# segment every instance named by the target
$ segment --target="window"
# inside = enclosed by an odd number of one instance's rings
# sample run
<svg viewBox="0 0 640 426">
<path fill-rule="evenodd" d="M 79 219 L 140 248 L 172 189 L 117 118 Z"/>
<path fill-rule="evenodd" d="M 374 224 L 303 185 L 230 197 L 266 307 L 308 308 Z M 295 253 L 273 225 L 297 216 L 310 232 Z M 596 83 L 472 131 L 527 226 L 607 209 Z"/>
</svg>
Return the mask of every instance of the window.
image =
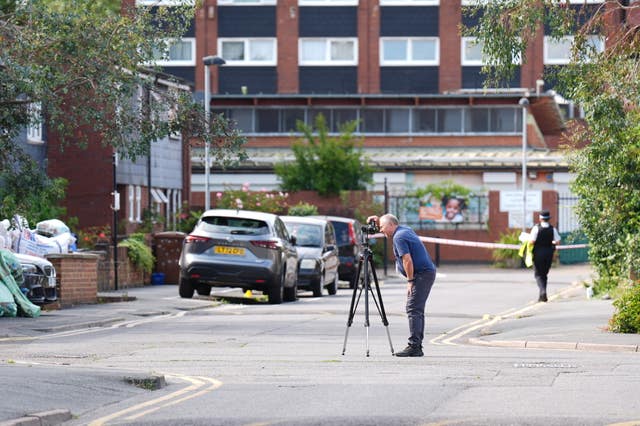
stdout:
<svg viewBox="0 0 640 426">
<path fill-rule="evenodd" d="M 559 65 L 568 64 L 571 60 L 571 51 L 574 41 L 574 36 L 566 36 L 556 40 L 549 36 L 545 36 L 544 41 L 544 63 L 548 65 Z M 595 52 L 599 53 L 604 51 L 604 40 L 603 36 L 593 35 L 588 37 L 588 43 Z"/>
<path fill-rule="evenodd" d="M 415 109 L 413 117 L 413 132 L 420 133 L 435 133 L 437 128 L 436 127 L 436 109 Z"/>
<path fill-rule="evenodd" d="M 299 57 L 300 65 L 357 65 L 357 39 L 347 38 L 323 39 L 317 39 L 300 39 L 299 44 Z"/>
<path fill-rule="evenodd" d="M 277 0 L 218 0 L 218 5 L 234 5 L 232 6 L 240 5 L 238 6 L 245 5 L 275 5 Z"/>
<path fill-rule="evenodd" d="M 483 66 L 482 49 L 482 43 L 478 42 L 475 38 L 469 37 L 463 37 L 461 45 L 462 51 L 461 66 Z"/>
<path fill-rule="evenodd" d="M 142 200 L 142 191 L 140 186 L 135 186 L 135 220 L 138 224 L 142 222 L 141 216 L 142 216 L 141 204 Z"/>
<path fill-rule="evenodd" d="M 386 133 L 409 133 L 409 109 L 387 109 L 385 112 L 385 121 L 384 119 Z"/>
<path fill-rule="evenodd" d="M 252 65 L 259 66 L 271 65 L 275 66 L 277 62 L 277 53 L 276 40 L 272 38 L 235 39 L 222 38 L 218 40 L 218 50 L 226 62 L 227 66 L 239 65 L 246 66 Z"/>
<path fill-rule="evenodd" d="M 299 0 L 299 6 L 358 6 L 358 0 Z"/>
<path fill-rule="evenodd" d="M 483 55 L 483 43 L 474 37 L 463 37 L 461 40 L 461 66 L 481 66 L 486 65 L 486 61 Z M 514 64 L 521 64 L 521 60 L 520 55 L 513 59 Z"/>
<path fill-rule="evenodd" d="M 29 106 L 30 123 L 27 127 L 27 138 L 28 142 L 35 143 L 43 143 L 43 133 L 42 112 L 42 108 L 40 103 L 31 103 Z"/>
<path fill-rule="evenodd" d="M 391 65 L 438 65 L 439 59 L 439 47 L 438 38 L 383 38 L 381 41 L 380 64 L 388 66 Z"/>
<path fill-rule="evenodd" d="M 155 64 L 162 66 L 195 66 L 196 44 L 194 38 L 184 38 L 179 40 L 166 40 L 165 45 L 163 49 L 157 49 L 154 53 Z"/>
</svg>

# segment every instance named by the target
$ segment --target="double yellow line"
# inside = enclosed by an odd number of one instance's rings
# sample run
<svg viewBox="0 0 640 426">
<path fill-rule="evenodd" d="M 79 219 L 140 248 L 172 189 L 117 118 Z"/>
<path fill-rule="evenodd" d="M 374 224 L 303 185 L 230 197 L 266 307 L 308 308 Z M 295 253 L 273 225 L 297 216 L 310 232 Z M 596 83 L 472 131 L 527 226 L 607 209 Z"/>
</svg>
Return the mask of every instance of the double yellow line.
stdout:
<svg viewBox="0 0 640 426">
<path fill-rule="evenodd" d="M 147 415 L 157 411 L 183 402 L 203 395 L 221 387 L 223 383 L 215 379 L 207 377 L 197 376 L 196 377 L 173 374 L 166 376 L 191 383 L 190 385 L 177 391 L 152 400 L 141 403 L 92 421 L 88 426 L 101 426 L 113 420 L 122 418 L 127 421 L 133 421 Z"/>
</svg>

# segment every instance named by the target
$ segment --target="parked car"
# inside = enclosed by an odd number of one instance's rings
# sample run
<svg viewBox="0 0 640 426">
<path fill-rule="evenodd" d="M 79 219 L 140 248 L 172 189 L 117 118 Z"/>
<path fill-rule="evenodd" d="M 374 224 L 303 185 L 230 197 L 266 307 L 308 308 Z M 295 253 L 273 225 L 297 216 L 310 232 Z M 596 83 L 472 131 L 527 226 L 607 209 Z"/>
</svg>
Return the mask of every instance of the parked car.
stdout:
<svg viewBox="0 0 640 426">
<path fill-rule="evenodd" d="M 192 231 L 184 240 L 180 260 L 179 295 L 184 298 L 192 298 L 195 290 L 201 295 L 209 295 L 213 287 L 239 287 L 245 290 L 258 290 L 267 294 L 269 303 L 276 304 L 297 299 L 297 267 L 298 259 L 295 244 L 279 216 L 268 213 L 240 210 L 213 209 L 203 213 Z"/>
<path fill-rule="evenodd" d="M 18 253 L 14 253 L 22 267 L 24 280 L 20 287 L 30 301 L 35 304 L 42 305 L 57 301 L 56 278 L 56 272 L 54 267 L 51 262 L 44 258 Z"/>
<path fill-rule="evenodd" d="M 325 287 L 330 295 L 336 295 L 338 286 L 338 278 L 339 257 L 334 228 L 331 222 L 323 219 L 295 216 L 281 216 L 290 234 L 296 238 L 296 247 L 298 254 L 298 288 L 302 288 L 312 290 L 314 296 L 320 297 Z"/>
<path fill-rule="evenodd" d="M 333 224 L 335 232 L 338 247 L 340 264 L 338 270 L 340 280 L 348 281 L 350 288 L 354 288 L 359 259 L 362 248 L 362 226 L 358 220 L 350 218 L 334 216 L 309 216 L 328 220 Z"/>
</svg>

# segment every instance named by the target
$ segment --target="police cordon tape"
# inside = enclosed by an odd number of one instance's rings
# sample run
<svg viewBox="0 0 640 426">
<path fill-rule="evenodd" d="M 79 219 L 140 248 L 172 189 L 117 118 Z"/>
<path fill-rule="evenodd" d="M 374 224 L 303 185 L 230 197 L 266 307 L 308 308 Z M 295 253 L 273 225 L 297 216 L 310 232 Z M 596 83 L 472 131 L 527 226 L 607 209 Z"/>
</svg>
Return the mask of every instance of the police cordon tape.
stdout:
<svg viewBox="0 0 640 426">
<path fill-rule="evenodd" d="M 430 237 L 419 236 L 420 240 L 427 243 L 433 243 L 437 244 L 461 246 L 494 249 L 512 249 L 519 250 L 522 245 L 514 244 L 493 243 L 483 242 L 474 242 L 459 240 Z M 584 248 L 588 247 L 588 244 L 573 244 L 569 245 L 557 245 L 555 249 L 562 250 Z M 371 235 L 370 238 L 385 238 L 384 234 L 378 232 L 377 234 Z"/>
</svg>

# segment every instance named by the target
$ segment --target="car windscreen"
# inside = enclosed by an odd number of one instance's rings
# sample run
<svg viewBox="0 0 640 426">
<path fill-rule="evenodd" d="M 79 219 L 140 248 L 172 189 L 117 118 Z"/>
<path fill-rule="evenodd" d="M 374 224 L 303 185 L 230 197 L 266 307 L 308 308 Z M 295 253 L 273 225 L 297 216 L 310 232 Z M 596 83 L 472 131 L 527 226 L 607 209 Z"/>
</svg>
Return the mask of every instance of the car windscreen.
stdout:
<svg viewBox="0 0 640 426">
<path fill-rule="evenodd" d="M 265 221 L 253 219 L 229 217 L 207 216 L 202 218 L 198 225 L 198 228 L 206 232 L 223 234 L 242 235 L 262 235 L 270 233 L 268 225 Z"/>
<path fill-rule="evenodd" d="M 332 222 L 335 230 L 337 245 L 342 246 L 350 245 L 351 241 L 349 233 L 349 224 L 345 222 L 339 222 L 335 221 L 337 222 Z"/>
<path fill-rule="evenodd" d="M 285 223 L 286 226 L 290 234 L 296 237 L 296 245 L 303 247 L 322 247 L 322 238 L 323 232 L 322 227 L 318 225 L 298 223 Z"/>
</svg>

